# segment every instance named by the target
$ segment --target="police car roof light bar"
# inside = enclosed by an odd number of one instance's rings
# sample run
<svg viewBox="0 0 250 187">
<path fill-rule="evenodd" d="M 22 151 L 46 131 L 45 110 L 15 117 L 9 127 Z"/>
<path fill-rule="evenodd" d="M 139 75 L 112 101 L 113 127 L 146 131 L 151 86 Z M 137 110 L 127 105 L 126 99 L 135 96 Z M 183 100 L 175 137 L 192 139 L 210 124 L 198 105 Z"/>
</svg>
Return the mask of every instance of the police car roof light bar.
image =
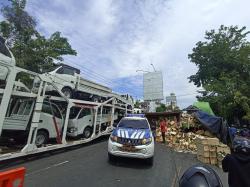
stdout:
<svg viewBox="0 0 250 187">
<path fill-rule="evenodd" d="M 145 118 L 145 114 L 127 114 L 126 118 L 127 117 L 138 117 Z"/>
</svg>

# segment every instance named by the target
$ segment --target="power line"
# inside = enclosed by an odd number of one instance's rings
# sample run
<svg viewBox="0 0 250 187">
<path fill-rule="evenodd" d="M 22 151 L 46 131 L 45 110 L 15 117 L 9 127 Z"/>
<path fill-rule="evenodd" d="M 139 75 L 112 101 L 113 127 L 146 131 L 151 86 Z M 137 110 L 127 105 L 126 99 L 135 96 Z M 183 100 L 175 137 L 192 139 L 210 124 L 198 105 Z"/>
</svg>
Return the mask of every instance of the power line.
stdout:
<svg viewBox="0 0 250 187">
<path fill-rule="evenodd" d="M 182 97 L 192 95 L 196 95 L 200 93 L 188 93 L 190 94 L 177 95 L 175 96 L 178 97 Z"/>
<path fill-rule="evenodd" d="M 103 79 L 101 80 L 109 83 L 112 84 L 113 84 L 113 80 L 107 78 L 100 74 L 99 74 L 92 70 L 84 66 L 72 61 L 68 60 L 67 61 L 79 67 L 81 67 L 81 70 L 87 72 L 85 73 L 90 73 L 99 78 L 99 79 Z"/>
<path fill-rule="evenodd" d="M 91 78 L 99 82 L 105 83 L 105 84 L 110 86 L 113 87 L 113 82 L 110 81 L 104 78 L 100 75 L 96 73 L 95 72 L 90 70 L 87 68 L 75 63 L 68 60 L 69 62 L 81 68 L 80 69 L 80 70 L 85 73 L 90 77 L 93 77 Z"/>
</svg>

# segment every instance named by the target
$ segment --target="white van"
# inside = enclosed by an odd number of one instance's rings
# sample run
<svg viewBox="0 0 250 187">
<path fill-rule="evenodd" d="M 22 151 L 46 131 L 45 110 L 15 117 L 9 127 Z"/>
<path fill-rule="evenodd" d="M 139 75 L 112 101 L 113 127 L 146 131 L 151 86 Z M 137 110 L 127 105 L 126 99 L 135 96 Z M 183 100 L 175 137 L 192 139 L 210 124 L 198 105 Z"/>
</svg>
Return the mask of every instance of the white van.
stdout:
<svg viewBox="0 0 250 187">
<path fill-rule="evenodd" d="M 13 98 L 10 104 L 7 112 L 7 116 L 5 117 L 3 125 L 3 129 L 1 137 L 14 139 L 18 141 L 21 140 L 23 141 L 27 138 L 29 131 L 35 104 L 36 101 L 33 99 L 24 98 L 24 99 L 17 98 Z M 36 139 L 36 146 L 40 146 L 47 143 L 49 139 L 57 137 L 57 134 L 55 124 L 53 120 L 53 115 L 57 123 L 56 123 L 59 131 L 61 132 L 64 120 L 60 110 L 57 105 L 51 102 L 44 101 L 41 112 L 40 117 Z"/>
<path fill-rule="evenodd" d="M 67 136 L 72 137 L 76 137 L 81 136 L 84 138 L 90 138 L 92 134 L 93 130 L 94 120 L 94 110 L 89 108 L 72 107 L 70 113 L 68 127 L 67 132 Z M 111 123 L 111 113 L 108 112 L 108 110 L 103 109 L 103 114 L 98 114 L 97 116 L 97 120 L 96 133 L 100 132 L 99 131 L 99 124 L 101 124 L 101 131 L 104 131 Z M 114 116 L 114 120 L 118 120 L 118 116 L 116 113 Z"/>
</svg>

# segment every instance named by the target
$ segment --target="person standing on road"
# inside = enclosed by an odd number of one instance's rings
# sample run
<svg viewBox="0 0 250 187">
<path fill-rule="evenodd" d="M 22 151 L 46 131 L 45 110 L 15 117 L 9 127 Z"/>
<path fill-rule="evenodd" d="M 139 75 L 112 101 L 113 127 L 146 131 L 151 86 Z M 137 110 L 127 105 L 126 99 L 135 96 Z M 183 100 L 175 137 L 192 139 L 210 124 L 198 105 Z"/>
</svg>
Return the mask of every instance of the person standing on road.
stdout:
<svg viewBox="0 0 250 187">
<path fill-rule="evenodd" d="M 166 121 L 163 119 L 161 119 L 160 126 L 160 128 L 162 136 L 163 143 L 165 143 L 166 142 L 165 137 L 165 133 L 167 132 L 167 128 Z"/>
<path fill-rule="evenodd" d="M 153 134 L 154 140 L 156 139 L 156 124 L 157 126 L 156 122 L 157 123 L 155 119 L 152 119 L 151 125 L 151 129 Z"/>
</svg>

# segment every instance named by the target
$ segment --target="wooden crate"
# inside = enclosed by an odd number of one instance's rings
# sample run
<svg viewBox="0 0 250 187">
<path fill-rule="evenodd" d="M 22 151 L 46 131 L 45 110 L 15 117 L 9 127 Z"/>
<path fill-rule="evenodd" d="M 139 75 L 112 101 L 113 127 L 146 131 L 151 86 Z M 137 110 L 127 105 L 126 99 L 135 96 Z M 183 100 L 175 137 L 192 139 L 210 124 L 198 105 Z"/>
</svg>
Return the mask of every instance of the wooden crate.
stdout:
<svg viewBox="0 0 250 187">
<path fill-rule="evenodd" d="M 200 155 L 204 156 L 205 157 L 210 157 L 208 156 L 212 155 L 212 157 L 216 157 L 216 146 L 205 145 L 201 144 L 196 144 L 197 148 L 197 154 Z"/>
<path fill-rule="evenodd" d="M 218 146 L 217 149 L 217 153 L 221 153 L 230 154 L 231 152 L 230 148 L 227 146 Z"/>
<path fill-rule="evenodd" d="M 196 140 L 197 145 L 198 144 L 209 145 L 213 145 L 214 146 L 219 145 L 219 139 L 217 138 L 213 138 L 201 137 L 197 137 Z"/>
<path fill-rule="evenodd" d="M 214 158 L 210 157 L 210 164 L 215 165 L 217 165 L 218 161 L 217 163 L 217 158 L 216 157 Z"/>
<path fill-rule="evenodd" d="M 197 155 L 197 159 L 203 163 L 208 164 L 217 165 L 218 163 L 217 158 L 215 157 L 206 157 L 199 155 Z"/>
<path fill-rule="evenodd" d="M 163 142 L 162 137 L 156 137 L 156 141 L 158 142 L 162 142 L 162 140 Z"/>
<path fill-rule="evenodd" d="M 198 152 L 197 150 L 197 155 L 199 156 L 208 157 L 217 158 L 217 153 L 215 151 L 211 152 L 212 151 L 208 151 Z"/>
<path fill-rule="evenodd" d="M 203 163 L 208 164 L 210 163 L 210 161 L 209 157 L 205 157 L 200 155 L 197 155 L 197 159 Z"/>
<path fill-rule="evenodd" d="M 208 145 L 200 144 L 197 143 L 196 146 L 197 146 L 197 150 L 202 151 L 209 151 L 210 150 Z"/>
<path fill-rule="evenodd" d="M 204 157 L 209 157 L 210 156 L 210 152 L 208 151 L 198 152 L 197 150 L 197 155 Z"/>
<path fill-rule="evenodd" d="M 209 151 L 209 157 L 212 158 L 216 158 L 217 160 L 217 152 L 215 151 Z"/>
<path fill-rule="evenodd" d="M 209 151 L 212 152 L 216 152 L 217 150 L 217 146 L 215 146 L 211 145 L 210 147 L 209 145 Z"/>
</svg>

